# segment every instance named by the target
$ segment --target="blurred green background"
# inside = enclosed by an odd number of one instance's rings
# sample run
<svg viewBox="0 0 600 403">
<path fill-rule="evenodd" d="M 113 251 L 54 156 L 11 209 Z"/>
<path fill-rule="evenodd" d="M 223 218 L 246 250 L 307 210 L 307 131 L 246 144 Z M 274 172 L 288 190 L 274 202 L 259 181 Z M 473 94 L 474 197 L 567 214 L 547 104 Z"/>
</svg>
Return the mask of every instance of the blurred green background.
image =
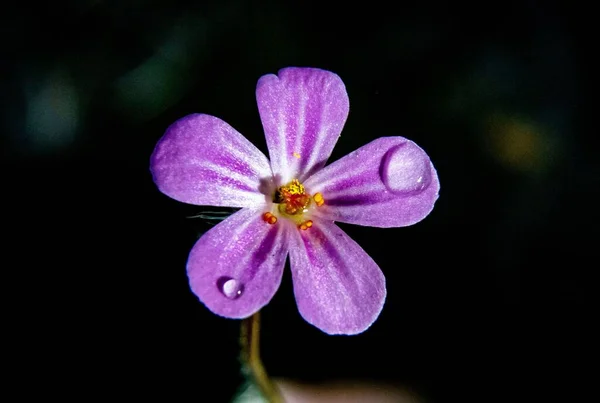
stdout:
<svg viewBox="0 0 600 403">
<path fill-rule="evenodd" d="M 428 152 L 440 176 L 441 195 L 431 215 L 412 228 L 382 229 L 341 225 L 378 263 L 387 277 L 388 298 L 381 316 L 365 334 L 352 337 L 330 337 L 305 322 L 297 312 L 288 269 L 280 290 L 263 312 L 263 359 L 271 375 L 311 382 L 357 379 L 409 387 L 432 401 L 513 401 L 525 397 L 585 395 L 587 381 L 581 369 L 587 367 L 595 314 L 590 304 L 596 263 L 598 164 L 594 127 L 584 122 L 591 58 L 589 12 L 576 5 L 537 1 L 468 3 L 349 3 L 260 1 L 79 1 L 38 5 L 13 3 L 2 17 L 3 55 L 1 59 L 3 195 L 8 233 L 4 269 L 9 333 L 16 337 L 5 345 L 8 354 L 17 357 L 12 373 L 38 386 L 22 390 L 88 400 L 89 396 L 160 397 L 164 400 L 229 401 L 243 380 L 238 368 L 238 322 L 213 316 L 189 291 L 185 270 L 187 255 L 197 238 L 214 223 L 186 218 L 207 209 L 177 203 L 158 192 L 147 169 L 152 149 L 169 124 L 192 112 L 208 113 L 226 121 L 266 152 L 254 91 L 258 77 L 288 66 L 318 67 L 336 72 L 347 86 L 351 113 L 331 161 L 381 136 L 401 135 L 414 141 Z"/>
</svg>

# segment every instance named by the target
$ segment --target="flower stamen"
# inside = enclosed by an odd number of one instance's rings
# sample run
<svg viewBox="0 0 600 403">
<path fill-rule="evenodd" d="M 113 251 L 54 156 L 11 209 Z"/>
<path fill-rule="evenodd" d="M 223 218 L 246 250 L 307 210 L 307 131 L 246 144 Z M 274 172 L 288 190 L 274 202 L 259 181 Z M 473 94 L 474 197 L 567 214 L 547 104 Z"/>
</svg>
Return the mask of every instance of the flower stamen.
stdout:
<svg viewBox="0 0 600 403">
<path fill-rule="evenodd" d="M 302 230 L 307 230 L 307 229 L 312 227 L 313 225 L 313 224 L 312 220 L 307 220 L 299 225 L 298 228 Z"/>
<path fill-rule="evenodd" d="M 277 221 L 277 217 L 272 214 L 273 213 L 267 212 L 263 214 L 262 219 L 267 223 L 272 225 L 276 223 Z"/>
<path fill-rule="evenodd" d="M 313 198 L 315 202 L 318 207 L 322 206 L 324 203 L 325 202 L 323 197 L 321 193 L 319 192 L 313 196 Z"/>
</svg>

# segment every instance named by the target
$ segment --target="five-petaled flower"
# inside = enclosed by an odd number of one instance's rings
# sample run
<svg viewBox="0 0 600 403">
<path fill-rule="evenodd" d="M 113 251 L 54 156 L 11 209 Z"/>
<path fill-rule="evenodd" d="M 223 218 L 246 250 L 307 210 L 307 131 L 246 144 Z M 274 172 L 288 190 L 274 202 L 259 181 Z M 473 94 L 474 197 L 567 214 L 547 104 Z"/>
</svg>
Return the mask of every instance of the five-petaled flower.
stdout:
<svg viewBox="0 0 600 403">
<path fill-rule="evenodd" d="M 158 143 L 151 158 L 151 170 L 155 183 L 163 193 L 179 201 L 191 204 L 242 208 L 203 235 L 190 252 L 187 268 L 191 289 L 212 312 L 228 318 L 245 318 L 256 312 L 270 301 L 279 287 L 288 253 L 298 309 L 305 320 L 329 334 L 357 334 L 368 328 L 380 314 L 386 295 L 385 279 L 379 267 L 365 251 L 333 222 L 336 221 L 374 227 L 400 227 L 414 224 L 429 214 L 438 196 L 439 184 L 437 174 L 427 154 L 413 142 L 401 137 L 385 137 L 379 138 L 325 167 L 345 123 L 349 110 L 349 101 L 345 87 L 339 76 L 327 71 L 310 68 L 285 68 L 276 75 L 264 75 L 258 82 L 256 92 L 258 107 L 266 138 L 270 160 L 242 135 L 222 120 L 205 114 L 188 115 L 172 124 Z"/>
</svg>

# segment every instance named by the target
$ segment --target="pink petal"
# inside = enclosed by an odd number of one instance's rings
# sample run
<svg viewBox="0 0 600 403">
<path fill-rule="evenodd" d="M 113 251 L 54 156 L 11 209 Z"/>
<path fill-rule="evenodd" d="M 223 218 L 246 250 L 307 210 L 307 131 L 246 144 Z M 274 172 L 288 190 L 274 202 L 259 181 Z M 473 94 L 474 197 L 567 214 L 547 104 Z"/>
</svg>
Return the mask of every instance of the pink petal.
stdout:
<svg viewBox="0 0 600 403">
<path fill-rule="evenodd" d="M 279 287 L 286 259 L 288 246 L 286 226 L 268 224 L 261 219 L 262 211 L 257 209 L 242 209 L 214 227 L 201 237 L 190 252 L 187 268 L 191 289 L 206 306 L 214 313 L 229 318 L 245 318 L 256 312 L 269 302 Z"/>
<path fill-rule="evenodd" d="M 383 137 L 375 140 L 333 163 L 309 178 L 304 184 L 307 190 L 312 194 L 321 192 L 326 204 L 315 209 L 314 215 L 330 220 L 375 227 L 398 227 L 411 225 L 425 218 L 432 210 L 438 195 L 440 185 L 436 171 L 426 153 L 413 142 L 401 137 Z"/>
<path fill-rule="evenodd" d="M 157 186 L 165 194 L 182 202 L 199 205 L 238 207 L 249 207 L 264 204 L 266 199 L 264 194 L 271 181 L 272 176 L 268 160 L 255 146 L 229 125 L 216 117 L 200 114 L 193 114 L 185 117 L 172 124 L 158 143 L 152 155 L 150 168 Z"/>
<path fill-rule="evenodd" d="M 349 100 L 344 84 L 338 76 L 330 72 L 312 68 L 287 68 L 279 71 L 278 76 L 272 74 L 261 77 L 257 85 L 256 94 L 258 106 L 265 133 L 273 171 L 276 176 L 280 175 L 282 184 L 294 179 L 303 180 L 324 166 L 334 147 L 345 123 L 349 109 Z"/>
<path fill-rule="evenodd" d="M 313 220 L 313 227 L 305 231 L 292 231 L 290 239 L 290 258 L 295 296 L 300 313 L 308 322 L 329 334 L 355 334 L 363 332 L 376 320 L 382 308 L 386 296 L 385 281 L 383 274 L 377 265 L 363 249 L 344 232 L 332 222 L 324 220 Z"/>
</svg>

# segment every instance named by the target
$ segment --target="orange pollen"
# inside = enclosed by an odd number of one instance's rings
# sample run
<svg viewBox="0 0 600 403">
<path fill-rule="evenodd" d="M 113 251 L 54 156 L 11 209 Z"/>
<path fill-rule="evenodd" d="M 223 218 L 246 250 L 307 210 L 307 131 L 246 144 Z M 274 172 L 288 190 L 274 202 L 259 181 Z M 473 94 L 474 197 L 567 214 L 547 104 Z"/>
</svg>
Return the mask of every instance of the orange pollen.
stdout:
<svg viewBox="0 0 600 403">
<path fill-rule="evenodd" d="M 268 212 L 267 212 L 263 214 L 262 218 L 266 223 L 271 224 L 275 224 L 277 221 L 277 217 L 275 217 L 272 213 Z"/>
<path fill-rule="evenodd" d="M 299 225 L 298 228 L 302 230 L 307 230 L 307 229 L 312 227 L 313 225 L 313 224 L 312 220 L 307 220 Z"/>
<path fill-rule="evenodd" d="M 324 203 L 325 202 L 323 197 L 321 193 L 319 192 L 313 196 L 313 198 L 315 202 L 318 207 L 322 206 Z"/>
<path fill-rule="evenodd" d="M 295 179 L 286 185 L 279 187 L 275 196 L 274 202 L 279 203 L 279 210 L 283 213 L 290 215 L 296 215 L 304 213 L 311 200 L 310 196 L 306 194 L 304 186 L 300 183 L 298 179 Z"/>
</svg>

